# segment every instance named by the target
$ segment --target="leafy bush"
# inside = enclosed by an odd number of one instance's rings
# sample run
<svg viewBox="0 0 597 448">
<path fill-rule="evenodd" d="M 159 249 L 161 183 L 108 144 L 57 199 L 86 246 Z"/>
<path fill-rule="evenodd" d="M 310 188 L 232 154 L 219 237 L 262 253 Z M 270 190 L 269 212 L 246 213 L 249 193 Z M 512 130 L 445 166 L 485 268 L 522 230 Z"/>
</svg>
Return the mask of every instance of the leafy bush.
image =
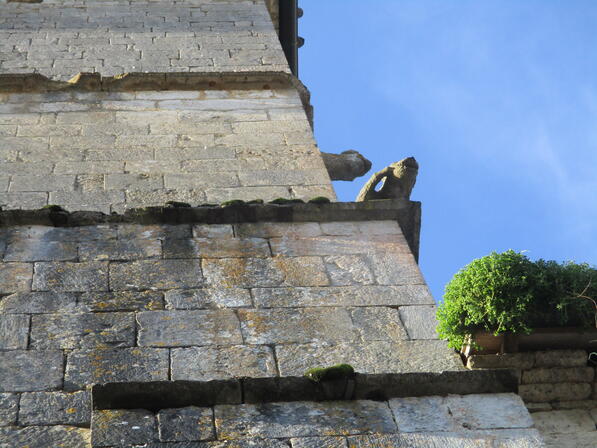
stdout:
<svg viewBox="0 0 597 448">
<path fill-rule="evenodd" d="M 530 332 L 532 327 L 571 326 L 595 326 L 596 304 L 591 300 L 597 298 L 597 270 L 587 264 L 566 263 L 562 264 L 552 261 L 539 260 L 534 263 L 523 254 L 510 250 L 503 253 L 494 252 L 487 256 L 475 260 L 458 272 L 446 286 L 443 303 L 438 307 L 437 317 L 439 321 L 438 330 L 440 337 L 449 341 L 449 346 L 460 350 L 465 341 L 466 335 L 482 329 L 496 334 L 507 332 Z"/>
</svg>

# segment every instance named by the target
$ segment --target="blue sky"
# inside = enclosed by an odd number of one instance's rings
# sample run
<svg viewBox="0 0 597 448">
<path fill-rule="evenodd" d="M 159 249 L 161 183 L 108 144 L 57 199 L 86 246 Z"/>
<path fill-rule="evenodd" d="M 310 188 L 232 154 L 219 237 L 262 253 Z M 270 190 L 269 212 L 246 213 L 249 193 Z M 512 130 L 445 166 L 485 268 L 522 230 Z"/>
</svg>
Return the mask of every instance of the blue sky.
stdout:
<svg viewBox="0 0 597 448">
<path fill-rule="evenodd" d="M 315 134 L 321 149 L 330 153 L 356 148 L 373 162 L 373 172 L 412 154 L 420 163 L 419 177 L 411 199 L 423 202 L 420 266 L 437 300 L 442 297 L 444 285 L 461 266 L 492 251 L 525 250 L 532 259 L 572 260 L 597 265 L 597 31 L 597 0 L 300 0 L 305 13 L 300 22 L 300 34 L 307 40 L 300 52 L 300 77 L 311 91 L 315 114 Z M 340 200 L 352 201 L 367 178 L 363 177 L 351 182 L 334 183 Z"/>
</svg>

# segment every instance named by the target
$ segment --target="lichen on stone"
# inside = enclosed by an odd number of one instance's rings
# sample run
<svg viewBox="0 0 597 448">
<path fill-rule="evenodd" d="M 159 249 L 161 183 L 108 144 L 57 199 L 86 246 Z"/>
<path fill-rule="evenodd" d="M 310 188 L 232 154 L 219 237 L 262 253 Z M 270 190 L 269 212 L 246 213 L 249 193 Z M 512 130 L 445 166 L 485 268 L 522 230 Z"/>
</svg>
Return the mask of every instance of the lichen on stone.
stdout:
<svg viewBox="0 0 597 448">
<path fill-rule="evenodd" d="M 315 382 L 319 382 L 331 380 L 346 379 L 352 378 L 355 374 L 354 368 L 348 364 L 340 364 L 325 368 L 319 367 L 310 369 L 305 372 L 304 376 Z"/>
</svg>

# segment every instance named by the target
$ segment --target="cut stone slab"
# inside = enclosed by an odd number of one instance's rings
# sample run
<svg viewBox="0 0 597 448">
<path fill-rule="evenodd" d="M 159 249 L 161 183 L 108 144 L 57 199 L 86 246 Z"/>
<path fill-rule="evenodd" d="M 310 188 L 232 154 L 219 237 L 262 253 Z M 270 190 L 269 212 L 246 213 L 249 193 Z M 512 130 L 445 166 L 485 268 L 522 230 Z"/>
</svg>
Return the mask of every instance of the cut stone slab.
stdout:
<svg viewBox="0 0 597 448">
<path fill-rule="evenodd" d="M 134 239 L 135 238 L 157 239 L 161 240 L 169 238 L 177 239 L 192 238 L 192 226 L 188 224 L 171 225 L 167 224 L 156 225 L 134 224 L 121 224 L 117 226 L 118 238 L 122 240 Z"/>
<path fill-rule="evenodd" d="M 144 259 L 161 258 L 162 252 L 162 248 L 160 240 L 154 239 L 128 239 L 124 240 L 104 240 L 89 242 L 82 242 L 79 246 L 79 256 L 81 261 L 120 261 Z"/>
<path fill-rule="evenodd" d="M 248 346 L 239 345 L 227 347 L 196 347 L 176 349 L 172 349 L 172 380 L 200 381 L 244 377 L 256 378 L 261 377 L 272 377 L 278 375 L 272 349 L 265 346 Z"/>
<path fill-rule="evenodd" d="M 437 308 L 433 305 L 427 305 L 425 306 L 408 306 L 400 307 L 400 316 L 408 333 L 409 339 L 437 339 L 436 327 L 438 323 L 436 317 L 436 312 Z"/>
<path fill-rule="evenodd" d="M 19 413 L 19 424 L 23 426 L 36 425 L 54 425 L 58 424 L 73 425 L 89 425 L 91 418 L 91 397 L 89 391 L 82 391 L 73 393 L 53 392 L 40 392 L 24 393 L 21 398 Z"/>
<path fill-rule="evenodd" d="M 48 241 L 36 239 L 20 239 L 10 242 L 7 246 L 4 256 L 4 261 L 68 261 L 77 259 L 77 245 L 75 242 L 61 241 Z"/>
<path fill-rule="evenodd" d="M 541 368 L 533 369 L 522 372 L 522 384 L 547 383 L 592 383 L 595 376 L 595 369 L 591 367 L 571 367 L 569 368 Z"/>
<path fill-rule="evenodd" d="M 143 260 L 137 261 L 113 264 L 110 265 L 110 285 L 113 290 L 142 290 L 149 289 L 154 290 L 181 289 L 195 288 L 203 285 L 203 278 L 199 260 Z"/>
<path fill-rule="evenodd" d="M 7 393 L 0 393 L 0 427 L 5 426 L 11 426 L 15 424 L 17 419 L 17 415 L 19 399 L 19 395 L 15 394 Z"/>
<path fill-rule="evenodd" d="M 400 433 L 425 432 L 456 431 L 461 429 L 454 419 L 446 402 L 446 398 L 437 396 L 430 396 L 428 397 L 413 397 L 393 399 L 389 401 L 390 407 L 394 415 Z"/>
<path fill-rule="evenodd" d="M 345 438 L 341 437 L 308 437 L 304 438 L 294 438 L 290 440 L 292 448 L 348 448 L 347 443 Z"/>
<path fill-rule="evenodd" d="M 271 403 L 256 405 L 221 405 L 215 407 L 215 419 L 218 438 L 229 439 L 257 436 L 271 438 L 319 436 L 322 435 L 343 435 L 376 432 L 387 433 L 396 432 L 396 427 L 389 408 L 385 402 L 363 401 L 347 402 L 301 402 Z"/>
<path fill-rule="evenodd" d="M 12 314 L 17 313 L 31 313 L 35 314 L 42 313 L 69 312 L 75 311 L 77 304 L 77 295 L 73 293 L 58 293 L 57 292 L 21 292 L 10 295 L 0 299 L 0 313 Z"/>
<path fill-rule="evenodd" d="M 368 448 L 391 447 L 426 448 L 494 448 L 492 439 L 485 437 L 456 433 L 442 432 L 444 433 L 396 434 L 381 434 L 357 436 L 348 438 L 348 448 Z"/>
<path fill-rule="evenodd" d="M 594 431 L 597 438 L 597 431 L 595 431 L 595 423 L 588 410 L 577 409 L 575 410 L 558 410 L 546 412 L 538 412 L 531 414 L 536 428 L 542 433 L 549 434 L 570 434 Z"/>
<path fill-rule="evenodd" d="M 468 358 L 467 363 L 467 368 L 472 369 L 483 368 L 487 369 L 504 368 L 511 368 L 523 370 L 531 369 L 534 365 L 535 361 L 535 352 L 530 352 L 528 353 L 495 354 L 487 355 L 473 355 Z"/>
<path fill-rule="evenodd" d="M 469 429 L 488 429 L 511 428 L 529 428 L 533 426 L 533 420 L 520 397 L 514 394 L 473 394 L 464 396 L 450 396 L 446 398 L 446 403 L 454 419 L 463 427 Z"/>
<path fill-rule="evenodd" d="M 0 352 L 0 392 L 16 392 L 39 391 L 56 389 L 62 387 L 63 369 L 63 353 L 60 351 L 45 351 L 37 350 L 33 351 L 17 350 Z"/>
<path fill-rule="evenodd" d="M 203 289 L 175 290 L 170 290 L 165 292 L 166 307 L 169 309 L 181 309 L 185 310 L 196 309 L 230 308 L 247 307 L 252 306 L 251 295 L 248 289 L 234 288 L 205 288 Z"/>
<path fill-rule="evenodd" d="M 372 341 L 400 341 L 409 339 L 407 334 L 402 324 L 398 310 L 386 307 L 363 307 L 351 309 L 351 317 L 359 335 L 361 341 L 365 342 Z"/>
<path fill-rule="evenodd" d="M 8 314 L 6 315 L 0 315 L 0 350 L 11 350 L 26 349 L 28 344 L 29 324 L 29 316 L 20 314 Z"/>
<path fill-rule="evenodd" d="M 585 400 L 591 397 L 592 391 L 592 386 L 588 383 L 568 383 L 550 384 L 546 383 L 544 384 L 520 384 L 518 392 L 522 399 L 529 402 L 573 401 Z"/>
<path fill-rule="evenodd" d="M 136 348 L 126 348 L 122 349 L 98 350 L 76 350 L 68 354 L 64 386 L 65 390 L 76 390 L 83 389 L 90 384 L 117 382 L 137 382 L 164 381 L 168 379 L 169 359 L 168 349 Z"/>
<path fill-rule="evenodd" d="M 544 367 L 581 367 L 586 366 L 587 360 L 587 352 L 583 350 L 551 350 L 547 351 L 541 351 L 535 352 L 535 368 Z"/>
<path fill-rule="evenodd" d="M 337 286 L 366 285 L 370 285 L 375 283 L 374 277 L 365 257 L 361 255 L 339 255 L 324 257 L 324 262 L 332 285 Z"/>
<path fill-rule="evenodd" d="M 160 440 L 166 442 L 175 442 L 194 441 L 209 440 L 215 438 L 215 429 L 213 423 L 213 408 L 185 407 L 187 408 L 167 409 L 163 409 L 157 414 L 159 435 Z"/>
<path fill-rule="evenodd" d="M 230 310 L 206 311 L 181 311 L 173 310 L 171 311 L 154 311 L 137 313 L 137 318 L 139 326 L 139 334 L 138 341 L 140 346 L 173 347 L 198 345 L 196 346 L 216 345 L 239 344 L 243 343 L 238 320 L 234 312 Z"/>
<path fill-rule="evenodd" d="M 144 291 L 140 292 L 134 291 L 120 291 L 116 292 L 103 292 L 83 293 L 79 299 L 79 305 L 82 311 L 106 312 L 111 311 L 141 311 L 164 310 L 164 304 L 162 292 Z"/>
<path fill-rule="evenodd" d="M 87 262 L 83 263 L 61 262 L 39 262 L 35 264 L 32 288 L 38 291 L 60 291 L 73 292 L 104 291 L 108 291 L 108 264 L 100 262 Z"/>
<path fill-rule="evenodd" d="M 192 227 L 193 237 L 198 238 L 233 238 L 234 236 L 233 226 L 229 224 L 197 224 Z"/>
<path fill-rule="evenodd" d="M 597 431 L 590 431 L 592 432 L 556 434 L 549 434 L 543 433 L 543 438 L 545 442 L 545 448 L 595 448 L 595 439 L 597 436 Z"/>
<path fill-rule="evenodd" d="M 216 239 L 198 238 L 196 239 L 168 239 L 164 241 L 164 258 L 173 258 L 177 259 L 192 258 L 251 258 L 268 257 L 271 255 L 268 243 L 266 239 L 256 238 L 246 238 Z"/>
<path fill-rule="evenodd" d="M 2 448 L 22 447 L 35 448 L 46 448 L 50 447 L 71 448 L 78 448 L 90 446 L 91 438 L 91 431 L 87 428 L 81 428 L 70 426 L 33 426 L 25 428 L 16 428 L 12 427 L 0 428 L 0 439 Z"/>
<path fill-rule="evenodd" d="M 277 237 L 298 238 L 318 236 L 322 234 L 319 223 L 312 222 L 298 223 L 268 222 L 261 222 L 259 223 L 243 223 L 235 225 L 235 234 L 239 237 L 255 237 L 268 238 Z"/>
<path fill-rule="evenodd" d="M 16 263 L 3 263 L 0 267 L 0 294 L 9 294 L 21 291 L 27 291 L 31 289 L 31 285 L 33 272 L 33 265 L 30 263 Z"/>
<path fill-rule="evenodd" d="M 158 440 L 158 435 L 154 413 L 144 410 L 95 410 L 92 415 L 91 429 L 92 435 L 92 445 L 100 447 L 140 445 Z"/>
</svg>

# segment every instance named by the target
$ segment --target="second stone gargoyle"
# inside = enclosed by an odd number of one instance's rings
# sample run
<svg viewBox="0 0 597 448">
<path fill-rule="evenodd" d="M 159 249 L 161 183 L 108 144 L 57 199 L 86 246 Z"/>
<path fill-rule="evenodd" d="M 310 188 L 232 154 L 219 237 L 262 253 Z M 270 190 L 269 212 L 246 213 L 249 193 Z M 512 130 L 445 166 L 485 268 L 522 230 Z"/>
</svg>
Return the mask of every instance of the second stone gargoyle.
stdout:
<svg viewBox="0 0 597 448">
<path fill-rule="evenodd" d="M 409 157 L 394 163 L 373 175 L 370 179 L 362 188 L 357 197 L 356 201 L 359 202 L 371 200 L 388 199 L 409 199 L 413 188 L 415 184 L 419 166 L 414 157 Z M 377 188 L 380 183 L 382 183 L 381 188 Z"/>
<path fill-rule="evenodd" d="M 358 151 L 352 150 L 342 152 L 341 154 L 335 154 L 323 152 L 321 153 L 327 170 L 330 176 L 331 180 L 336 180 L 351 181 L 358 177 L 365 175 L 370 169 L 372 165 L 370 161 L 363 156 Z"/>
</svg>

